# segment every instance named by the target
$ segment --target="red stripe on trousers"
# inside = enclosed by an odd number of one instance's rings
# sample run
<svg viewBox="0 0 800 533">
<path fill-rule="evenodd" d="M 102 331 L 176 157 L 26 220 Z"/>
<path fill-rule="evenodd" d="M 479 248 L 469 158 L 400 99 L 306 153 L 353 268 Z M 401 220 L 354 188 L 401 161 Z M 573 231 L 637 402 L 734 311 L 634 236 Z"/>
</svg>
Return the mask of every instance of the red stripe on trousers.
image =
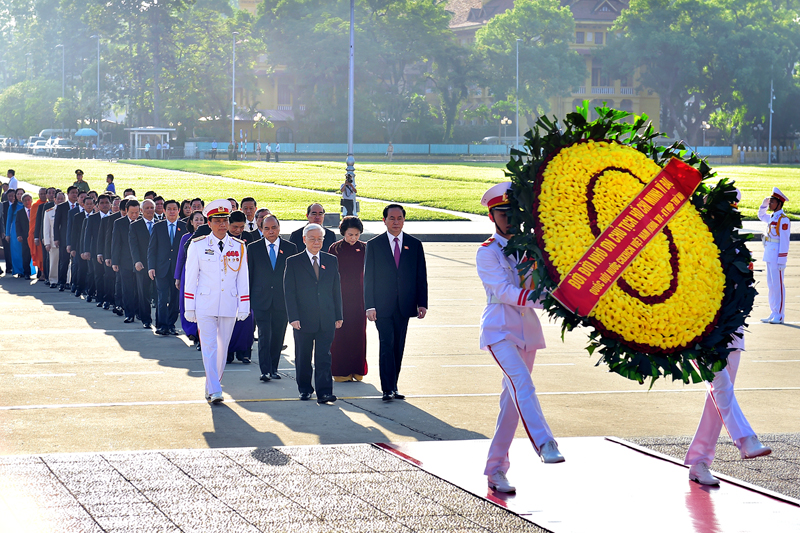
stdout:
<svg viewBox="0 0 800 533">
<path fill-rule="evenodd" d="M 512 380 L 503 367 L 491 348 L 491 346 L 488 346 L 490 352 L 500 368 L 508 380 L 511 385 L 514 392 L 514 401 L 519 417 L 528 436 L 538 455 L 539 449 L 531 435 L 526 422 L 519 406 L 517 396 L 517 392 Z"/>
</svg>

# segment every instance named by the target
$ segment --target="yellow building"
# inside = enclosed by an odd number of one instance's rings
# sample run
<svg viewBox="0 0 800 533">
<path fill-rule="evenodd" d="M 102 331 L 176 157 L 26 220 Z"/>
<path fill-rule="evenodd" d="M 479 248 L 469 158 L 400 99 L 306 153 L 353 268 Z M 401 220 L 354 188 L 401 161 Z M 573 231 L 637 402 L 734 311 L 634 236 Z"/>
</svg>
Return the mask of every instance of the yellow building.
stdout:
<svg viewBox="0 0 800 533">
<path fill-rule="evenodd" d="M 570 46 L 584 58 L 586 65 L 586 77 L 582 86 L 574 87 L 572 94 L 552 99 L 550 113 L 562 118 L 587 99 L 592 101 L 593 107 L 606 102 L 609 106 L 638 114 L 645 113 L 652 119 L 654 127 L 658 130 L 660 122 L 660 99 L 657 93 L 650 90 L 637 90 L 639 70 L 622 79 L 611 79 L 595 52 L 615 36 L 609 30 L 620 13 L 629 6 L 629 0 L 561 0 L 562 5 L 568 6 L 573 14 L 576 27 L 575 40 Z M 465 45 L 474 42 L 475 33 L 495 16 L 513 8 L 514 0 L 450 0 L 446 8 L 452 13 L 451 28 L 461 43 Z M 491 104 L 488 88 L 475 88 L 470 91 L 470 97 L 467 108 L 475 108 L 482 104 Z M 521 129 L 527 129 L 528 125 L 521 123 Z"/>
</svg>

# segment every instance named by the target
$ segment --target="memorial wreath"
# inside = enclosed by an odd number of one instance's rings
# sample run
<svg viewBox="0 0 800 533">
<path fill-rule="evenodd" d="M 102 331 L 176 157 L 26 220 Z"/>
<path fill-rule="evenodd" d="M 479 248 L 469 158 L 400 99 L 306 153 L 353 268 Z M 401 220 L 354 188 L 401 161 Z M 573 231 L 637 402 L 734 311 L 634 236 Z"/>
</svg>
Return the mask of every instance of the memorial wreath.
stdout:
<svg viewBox="0 0 800 533">
<path fill-rule="evenodd" d="M 511 219 L 515 233 L 504 251 L 528 258 L 518 266 L 534 300 L 540 298 L 549 317 L 562 319 L 562 336 L 580 325 L 590 329 L 588 353 L 598 352 L 611 371 L 641 383 L 667 375 L 685 383 L 709 380 L 728 363 L 729 344 L 739 336 L 752 309 L 755 293 L 747 234 L 740 234 L 741 220 L 733 183 L 725 179 L 712 183 L 716 175 L 706 163 L 679 142 L 667 147 L 654 143 L 660 136 L 646 118 L 603 106 L 596 108 L 599 118 L 590 122 L 587 101 L 560 124 L 543 116 L 525 136 L 524 151 L 513 150 L 507 168 L 511 181 Z"/>
</svg>

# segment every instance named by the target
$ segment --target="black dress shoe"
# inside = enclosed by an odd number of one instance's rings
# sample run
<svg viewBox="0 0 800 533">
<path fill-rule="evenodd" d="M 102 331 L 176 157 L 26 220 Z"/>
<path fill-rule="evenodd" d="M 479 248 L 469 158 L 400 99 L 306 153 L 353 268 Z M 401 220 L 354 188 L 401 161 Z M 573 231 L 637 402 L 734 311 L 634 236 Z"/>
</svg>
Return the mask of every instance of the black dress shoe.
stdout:
<svg viewBox="0 0 800 533">
<path fill-rule="evenodd" d="M 269 376 L 271 379 L 278 380 L 282 379 L 280 375 L 278 373 L 274 372 L 269 375 Z"/>
<path fill-rule="evenodd" d="M 165 331 L 163 329 L 159 328 L 157 328 L 154 333 L 157 335 L 166 335 Z"/>
<path fill-rule="evenodd" d="M 122 308 L 118 307 L 115 307 L 113 310 L 114 314 L 118 315 L 119 316 L 123 316 L 124 312 Z"/>
<path fill-rule="evenodd" d="M 79 298 L 81 297 L 81 293 L 78 291 L 76 291 L 73 293 L 75 297 Z"/>
<path fill-rule="evenodd" d="M 91 296 L 87 296 L 86 301 L 88 303 L 92 303 L 93 299 Z"/>
<path fill-rule="evenodd" d="M 105 304 L 104 302 L 102 307 L 105 311 L 106 310 L 110 309 L 111 306 L 110 305 L 107 301 Z"/>
<path fill-rule="evenodd" d="M 329 394 L 327 395 L 323 395 L 322 397 L 318 397 L 317 402 L 318 404 L 331 403 L 335 402 L 338 398 L 334 395 L 333 394 Z"/>
<path fill-rule="evenodd" d="M 124 319 L 124 323 L 133 323 L 135 321 L 134 317 L 127 317 Z"/>
<path fill-rule="evenodd" d="M 65 287 L 63 286 L 59 286 L 59 292 L 61 292 L 65 291 Z"/>
<path fill-rule="evenodd" d="M 170 328 L 167 330 L 167 334 L 176 336 L 179 335 L 175 328 Z"/>
<path fill-rule="evenodd" d="M 245 364 L 251 364 L 251 362 L 250 358 L 246 357 L 243 357 L 241 360 L 242 363 Z"/>
<path fill-rule="evenodd" d="M 96 306 L 96 307 L 100 308 L 105 306 L 104 305 L 103 302 L 98 302 Z"/>
<path fill-rule="evenodd" d="M 143 329 L 151 329 L 151 323 L 144 323 L 143 325 Z"/>
<path fill-rule="evenodd" d="M 312 394 L 310 393 L 301 393 L 299 397 L 300 400 L 303 401 L 307 401 L 311 399 Z"/>
<path fill-rule="evenodd" d="M 50 284 L 50 288 L 53 289 L 57 288 L 59 287 L 57 283 L 52 283 L 54 284 Z"/>
<path fill-rule="evenodd" d="M 392 392 L 384 392 L 382 397 L 382 401 L 386 402 L 391 401 L 393 400 L 394 396 Z"/>
<path fill-rule="evenodd" d="M 271 379 L 270 375 L 266 374 L 261 374 L 260 379 L 261 381 L 266 382 L 270 381 Z"/>
<path fill-rule="evenodd" d="M 401 394 L 397 391 L 394 391 L 393 394 L 393 398 L 397 400 L 403 400 L 405 399 L 405 395 Z"/>
</svg>

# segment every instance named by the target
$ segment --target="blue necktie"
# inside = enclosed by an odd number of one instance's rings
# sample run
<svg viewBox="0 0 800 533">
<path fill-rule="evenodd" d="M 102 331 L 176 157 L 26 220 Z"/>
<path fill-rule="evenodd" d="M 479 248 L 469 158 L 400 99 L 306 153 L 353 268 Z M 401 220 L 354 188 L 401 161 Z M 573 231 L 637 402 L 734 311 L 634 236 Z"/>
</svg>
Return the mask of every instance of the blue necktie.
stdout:
<svg viewBox="0 0 800 533">
<path fill-rule="evenodd" d="M 277 260 L 276 253 L 274 247 L 274 243 L 273 243 L 269 245 L 270 251 L 269 249 L 269 254 L 273 270 L 275 269 L 276 263 L 276 258 Z"/>
<path fill-rule="evenodd" d="M 175 227 L 174 223 L 170 223 L 169 225 L 170 233 L 170 243 L 173 244 L 175 233 Z"/>
<path fill-rule="evenodd" d="M 152 233 L 152 221 L 148 221 L 147 223 L 148 227 L 148 231 L 151 235 Z"/>
</svg>

